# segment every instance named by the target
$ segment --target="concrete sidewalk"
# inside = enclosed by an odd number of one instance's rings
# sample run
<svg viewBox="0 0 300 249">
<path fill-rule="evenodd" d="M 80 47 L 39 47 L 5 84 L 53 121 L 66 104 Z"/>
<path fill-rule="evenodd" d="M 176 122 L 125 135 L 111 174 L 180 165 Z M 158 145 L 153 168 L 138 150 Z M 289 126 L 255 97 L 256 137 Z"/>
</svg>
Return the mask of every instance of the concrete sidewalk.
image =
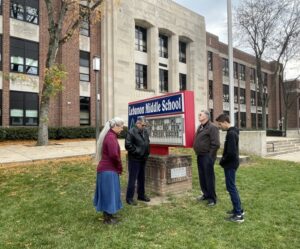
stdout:
<svg viewBox="0 0 300 249">
<path fill-rule="evenodd" d="M 72 142 L 58 141 L 49 145 L 45 146 L 37 146 L 29 144 L 24 144 L 8 145 L 0 146 L 0 167 L 10 164 L 16 164 L 20 163 L 33 162 L 41 160 L 46 160 L 66 158 L 85 156 L 90 156 L 95 154 L 95 140 L 89 140 L 87 141 L 78 141 Z M 119 143 L 122 151 L 124 149 L 124 140 L 120 138 Z"/>
</svg>

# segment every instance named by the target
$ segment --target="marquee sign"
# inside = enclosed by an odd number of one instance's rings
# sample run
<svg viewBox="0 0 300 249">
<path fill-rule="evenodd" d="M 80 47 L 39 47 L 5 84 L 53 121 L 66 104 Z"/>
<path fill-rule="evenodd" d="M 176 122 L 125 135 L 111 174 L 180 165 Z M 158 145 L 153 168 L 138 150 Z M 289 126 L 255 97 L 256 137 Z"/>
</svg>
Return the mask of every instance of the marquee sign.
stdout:
<svg viewBox="0 0 300 249">
<path fill-rule="evenodd" d="M 145 116 L 148 124 L 147 130 L 148 128 L 150 139 L 150 143 L 152 146 L 152 152 L 154 147 L 164 146 L 164 147 L 175 146 L 192 147 L 193 138 L 195 130 L 194 98 L 194 95 L 192 91 L 184 91 L 181 92 L 170 94 L 129 103 L 128 110 L 128 127 L 130 128 L 134 126 L 138 116 Z M 158 148 L 162 151 L 162 147 Z"/>
</svg>

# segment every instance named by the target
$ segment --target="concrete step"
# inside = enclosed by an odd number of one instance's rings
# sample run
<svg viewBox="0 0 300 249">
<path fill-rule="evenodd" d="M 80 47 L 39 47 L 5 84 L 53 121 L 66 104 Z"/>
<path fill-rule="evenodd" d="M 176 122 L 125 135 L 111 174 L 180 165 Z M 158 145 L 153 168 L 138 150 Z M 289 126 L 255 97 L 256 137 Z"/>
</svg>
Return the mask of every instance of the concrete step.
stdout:
<svg viewBox="0 0 300 249">
<path fill-rule="evenodd" d="M 277 155 L 290 153 L 294 152 L 298 152 L 299 151 L 300 153 L 300 148 L 293 148 L 295 149 L 284 150 L 280 150 L 272 152 L 267 152 L 267 156 L 266 154 L 267 157 L 271 156 L 275 156 Z"/>
</svg>

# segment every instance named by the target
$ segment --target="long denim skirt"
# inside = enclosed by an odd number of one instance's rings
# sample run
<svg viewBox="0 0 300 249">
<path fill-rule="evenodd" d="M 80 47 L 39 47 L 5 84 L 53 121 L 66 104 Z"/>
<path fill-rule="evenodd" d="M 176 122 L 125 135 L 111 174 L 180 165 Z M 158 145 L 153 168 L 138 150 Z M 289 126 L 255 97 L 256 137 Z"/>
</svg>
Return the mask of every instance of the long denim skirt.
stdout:
<svg viewBox="0 0 300 249">
<path fill-rule="evenodd" d="M 114 214 L 123 207 L 122 204 L 121 200 L 120 181 L 119 176 L 116 172 L 112 171 L 105 171 L 101 172 L 97 172 L 96 183 L 96 187 L 94 199 L 94 205 L 97 212 L 104 212 L 104 211 L 110 214 Z"/>
</svg>

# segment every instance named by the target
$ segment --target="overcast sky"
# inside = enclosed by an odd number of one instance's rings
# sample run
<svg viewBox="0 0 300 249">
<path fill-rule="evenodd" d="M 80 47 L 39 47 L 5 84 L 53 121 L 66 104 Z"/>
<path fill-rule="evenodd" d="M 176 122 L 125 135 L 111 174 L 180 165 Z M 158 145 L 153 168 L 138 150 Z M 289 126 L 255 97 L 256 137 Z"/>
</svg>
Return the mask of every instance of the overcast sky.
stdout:
<svg viewBox="0 0 300 249">
<path fill-rule="evenodd" d="M 228 39 L 227 34 L 227 0 L 172 0 L 175 2 L 205 17 L 206 29 L 209 32 L 219 36 L 220 41 L 227 43 Z M 295 62 L 294 60 L 287 68 L 286 73 L 286 78 L 289 79 L 297 77 L 300 73 L 300 61 Z M 238 0 L 232 0 L 232 12 L 234 12 L 234 7 L 238 6 Z M 233 36 L 233 41 L 234 47 L 236 43 Z M 243 50 L 247 52 L 244 48 Z"/>
</svg>

